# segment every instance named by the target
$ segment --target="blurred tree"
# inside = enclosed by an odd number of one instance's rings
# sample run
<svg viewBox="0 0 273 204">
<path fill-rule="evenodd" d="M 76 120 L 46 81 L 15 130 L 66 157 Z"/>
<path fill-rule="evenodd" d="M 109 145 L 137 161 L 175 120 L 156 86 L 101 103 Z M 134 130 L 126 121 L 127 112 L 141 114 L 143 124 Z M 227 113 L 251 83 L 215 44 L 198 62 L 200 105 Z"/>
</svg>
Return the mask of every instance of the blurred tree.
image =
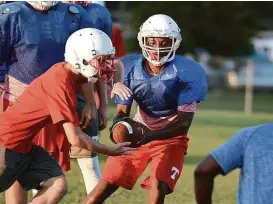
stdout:
<svg viewBox="0 0 273 204">
<path fill-rule="evenodd" d="M 141 24 L 151 15 L 159 13 L 165 14 L 170 16 L 180 25 L 183 41 L 180 49 L 178 52 L 182 53 L 189 52 L 193 52 L 197 47 L 205 48 L 212 54 L 227 56 L 236 56 L 249 54 L 253 51 L 253 47 L 250 44 L 250 38 L 254 36 L 257 31 L 264 29 L 261 20 L 265 18 L 272 17 L 273 2 L 212 2 L 208 1 L 202 2 L 196 2 L 158 1 L 156 2 L 152 1 L 148 2 L 127 2 L 128 10 L 132 11 L 132 20 L 131 24 L 133 29 L 137 32 Z M 133 51 L 140 51 L 136 38 L 128 40 L 128 50 Z"/>
</svg>

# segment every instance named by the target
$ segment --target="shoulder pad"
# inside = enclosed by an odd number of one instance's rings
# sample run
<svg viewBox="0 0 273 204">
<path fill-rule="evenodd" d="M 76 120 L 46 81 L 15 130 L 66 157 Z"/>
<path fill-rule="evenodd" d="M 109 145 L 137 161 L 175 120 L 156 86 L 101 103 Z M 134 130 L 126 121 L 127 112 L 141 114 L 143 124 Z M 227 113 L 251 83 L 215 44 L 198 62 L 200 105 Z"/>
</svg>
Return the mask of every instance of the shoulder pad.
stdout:
<svg viewBox="0 0 273 204">
<path fill-rule="evenodd" d="M 16 6 L 7 4 L 8 5 L 3 5 L 0 10 L 1 15 L 14 14 L 19 12 L 20 10 L 20 8 Z"/>
<path fill-rule="evenodd" d="M 124 78 L 126 78 L 129 73 L 130 73 L 134 66 L 135 67 L 137 65 L 138 61 L 142 59 L 142 55 L 138 54 L 131 54 L 129 55 L 128 55 L 124 57 L 120 60 L 122 63 L 124 67 Z"/>
<path fill-rule="evenodd" d="M 177 70 L 178 77 L 182 80 L 189 81 L 199 80 L 200 78 L 205 76 L 206 75 L 205 71 L 202 66 L 202 65 L 195 61 L 182 56 L 176 56 L 175 60 L 174 62 L 178 69 Z"/>
<path fill-rule="evenodd" d="M 78 8 L 76 6 L 72 5 L 71 6 L 70 5 L 68 9 L 70 13 L 75 14 L 79 14 L 80 12 Z"/>
</svg>

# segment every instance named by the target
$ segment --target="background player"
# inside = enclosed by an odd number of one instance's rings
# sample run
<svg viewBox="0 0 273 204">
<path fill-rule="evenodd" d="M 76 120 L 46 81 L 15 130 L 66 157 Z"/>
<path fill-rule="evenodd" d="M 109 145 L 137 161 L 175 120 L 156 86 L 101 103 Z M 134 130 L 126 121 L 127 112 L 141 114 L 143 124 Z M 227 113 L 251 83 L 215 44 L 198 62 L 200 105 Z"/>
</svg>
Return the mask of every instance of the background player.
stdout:
<svg viewBox="0 0 273 204">
<path fill-rule="evenodd" d="M 231 139 L 214 150 L 199 164 L 195 170 L 194 176 L 195 180 L 195 192 L 196 202 L 199 204 L 212 204 L 212 196 L 215 177 L 220 174 L 225 175 L 236 169 L 241 169 L 238 196 L 238 203 L 243 204 L 254 204 L 270 203 L 272 202 L 273 188 L 273 177 L 272 172 L 273 150 L 272 152 L 273 139 L 272 135 L 273 123 L 267 123 L 265 124 L 245 128 L 237 132 Z"/>
<path fill-rule="evenodd" d="M 99 168 L 98 154 L 76 147 L 71 146 L 71 151 L 70 158 L 76 158 L 82 173 L 87 193 L 90 193 L 97 184 L 101 176 L 100 166 Z M 98 141 L 99 137 L 99 131 L 102 130 L 106 127 L 108 118 L 108 102 L 106 84 L 103 80 L 98 80 L 95 84 L 94 89 L 97 107 L 98 111 L 95 111 L 95 118 L 92 122 L 91 126 L 83 128 L 83 131 L 94 139 Z M 88 1 L 70 1 L 68 2 L 80 5 L 86 10 L 90 18 L 94 24 L 95 28 L 101 30 L 105 33 L 111 38 L 112 34 L 112 23 L 111 16 L 107 8 L 95 3 Z M 80 93 L 77 95 L 78 99 L 78 106 L 77 110 L 80 117 L 83 110 L 86 106 L 85 98 Z"/>
<path fill-rule="evenodd" d="M 0 115 L 0 191 L 1 192 L 9 188 L 17 179 L 25 190 L 29 190 L 35 188 L 39 190 L 36 196 L 33 198 L 32 203 L 58 203 L 67 191 L 67 187 L 66 180 L 60 167 L 54 159 L 42 148 L 33 144 L 32 139 L 41 128 L 50 123 L 62 125 L 68 139 L 72 145 L 92 151 L 109 155 L 120 155 L 127 154 L 132 148 L 125 147 L 128 143 L 106 146 L 97 142 L 81 131 L 79 120 L 76 111 L 76 93 L 79 86 L 87 81 L 95 81 L 99 78 L 112 77 L 110 73 L 115 71 L 113 64 L 115 50 L 109 37 L 104 33 L 96 29 L 86 28 L 78 31 L 72 34 L 67 41 L 65 51 L 65 62 L 57 63 L 44 74 L 33 81 L 16 101 L 16 102 Z"/>
<path fill-rule="evenodd" d="M 86 150 L 75 147 L 72 147 L 70 157 L 72 158 L 76 158 L 83 175 L 84 180 L 87 193 L 88 195 L 98 183 L 98 182 L 101 177 L 101 173 L 99 165 L 98 154 L 90 152 Z M 108 118 L 108 106 L 107 87 L 112 87 L 112 83 L 107 84 L 103 81 L 99 80 L 95 85 L 94 88 L 96 103 L 98 110 L 98 114 L 96 114 L 96 119 L 93 121 L 91 126 L 83 129 L 84 132 L 89 135 L 94 139 L 98 140 L 99 135 L 99 131 L 103 130 L 106 127 Z M 104 5 L 95 3 L 90 1 L 70 1 L 70 3 L 81 5 L 88 13 L 90 18 L 94 24 L 97 29 L 101 30 L 106 33 L 110 37 L 116 37 L 120 40 L 117 35 L 117 34 L 113 32 L 111 16 L 108 10 Z M 78 112 L 79 116 L 80 116 L 84 107 L 86 106 L 85 101 L 82 95 L 78 93 Z M 121 81 L 123 75 L 122 68 L 120 68 L 118 63 L 115 64 L 117 71 L 113 81 Z M 116 57 L 120 52 L 120 47 L 116 48 L 112 39 L 113 44 L 116 50 Z M 118 45 L 123 42 L 119 43 L 115 41 Z"/>
<path fill-rule="evenodd" d="M 180 30 L 175 21 L 166 15 L 159 14 L 150 17 L 141 27 L 138 36 L 138 41 L 142 49 L 143 55 L 133 55 L 125 57 L 122 61 L 125 70 L 124 83 L 133 93 L 132 96 L 124 90 L 124 86 L 120 83 L 114 86 L 113 93 L 124 93 L 122 98 L 117 97 L 117 113 L 114 119 L 114 124 L 121 119 L 130 115 L 131 106 L 134 99 L 138 104 L 137 112 L 134 119 L 151 129 L 144 134 L 144 139 L 139 143 L 140 147 L 131 155 L 118 157 L 117 158 L 109 157 L 104 168 L 102 178 L 97 186 L 85 199 L 83 203 L 103 203 L 111 194 L 117 190 L 120 186 L 127 189 L 132 189 L 139 177 L 147 166 L 149 161 L 151 161 L 151 170 L 150 175 L 141 185 L 143 188 L 150 189 L 149 198 L 149 203 L 164 203 L 165 196 L 173 192 L 176 183 L 182 171 L 184 156 L 187 152 L 188 140 L 187 133 L 190 127 L 196 108 L 196 103 L 204 99 L 207 91 L 206 78 L 203 68 L 196 62 L 186 58 L 174 55 L 180 44 L 181 40 Z"/>
</svg>

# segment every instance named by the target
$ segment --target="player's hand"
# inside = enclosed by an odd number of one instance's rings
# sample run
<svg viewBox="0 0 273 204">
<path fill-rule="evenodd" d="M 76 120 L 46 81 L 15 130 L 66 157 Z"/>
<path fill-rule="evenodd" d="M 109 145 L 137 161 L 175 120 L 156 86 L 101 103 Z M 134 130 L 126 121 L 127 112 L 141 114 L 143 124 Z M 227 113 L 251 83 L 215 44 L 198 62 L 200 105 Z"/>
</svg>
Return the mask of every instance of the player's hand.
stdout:
<svg viewBox="0 0 273 204">
<path fill-rule="evenodd" d="M 1 96 L 5 89 L 4 84 L 5 83 L 0 83 L 0 96 Z"/>
<path fill-rule="evenodd" d="M 114 95 L 117 95 L 123 100 L 127 99 L 126 100 L 133 95 L 132 91 L 126 86 L 122 83 L 120 82 L 116 82 L 118 83 L 115 83 L 111 92 L 111 98 L 114 98 Z"/>
<path fill-rule="evenodd" d="M 130 142 L 124 142 L 126 143 L 121 143 L 110 145 L 108 147 L 107 153 L 105 153 L 109 156 L 115 156 L 128 155 L 132 153 L 130 152 L 135 150 L 136 149 L 129 147 L 131 144 Z"/>
<path fill-rule="evenodd" d="M 92 125 L 91 124 L 96 120 L 96 106 L 91 106 L 86 104 L 86 105 L 83 110 L 81 115 L 81 119 L 80 124 L 81 124 L 81 128 L 83 128 L 83 129 L 88 127 Z"/>
<path fill-rule="evenodd" d="M 98 111 L 99 125 L 99 129 L 100 131 L 106 128 L 108 119 L 108 108 L 107 104 L 105 105 L 100 105 L 100 107 Z"/>
</svg>

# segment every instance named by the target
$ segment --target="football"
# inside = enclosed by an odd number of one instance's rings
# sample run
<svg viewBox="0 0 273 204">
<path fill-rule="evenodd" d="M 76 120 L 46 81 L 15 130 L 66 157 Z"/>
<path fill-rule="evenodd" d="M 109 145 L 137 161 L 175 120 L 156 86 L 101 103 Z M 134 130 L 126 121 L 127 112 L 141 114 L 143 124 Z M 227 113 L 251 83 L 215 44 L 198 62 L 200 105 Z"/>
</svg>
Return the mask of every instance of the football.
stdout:
<svg viewBox="0 0 273 204">
<path fill-rule="evenodd" d="M 111 137 L 112 141 L 116 143 L 130 142 L 133 144 L 131 145 L 136 145 L 138 141 L 139 141 L 143 138 L 146 127 L 140 123 L 139 123 L 135 121 L 130 118 L 126 118 L 126 119 L 120 121 L 113 126 L 112 131 Z"/>
</svg>

